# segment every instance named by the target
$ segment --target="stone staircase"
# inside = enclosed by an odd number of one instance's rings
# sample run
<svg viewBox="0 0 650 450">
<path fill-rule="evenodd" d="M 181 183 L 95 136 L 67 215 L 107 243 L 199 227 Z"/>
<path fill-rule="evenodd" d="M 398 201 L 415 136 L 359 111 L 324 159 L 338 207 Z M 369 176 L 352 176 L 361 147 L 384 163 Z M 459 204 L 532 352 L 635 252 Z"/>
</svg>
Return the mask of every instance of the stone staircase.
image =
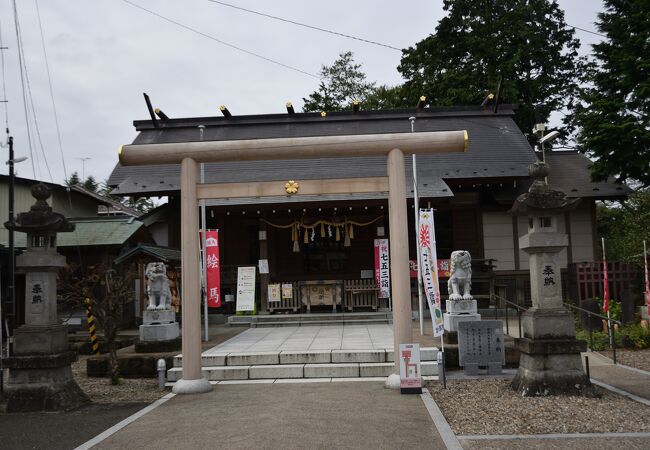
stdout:
<svg viewBox="0 0 650 450">
<path fill-rule="evenodd" d="M 202 354 L 202 373 L 210 382 L 218 382 L 240 380 L 285 380 L 308 379 L 314 381 L 330 381 L 348 379 L 373 378 L 386 377 L 394 372 L 394 353 L 392 349 L 352 350 L 318 350 L 229 353 L 218 353 L 215 348 L 215 352 L 207 351 Z M 438 375 L 437 358 L 438 349 L 434 347 L 421 348 L 421 365 L 422 375 L 425 379 Z M 174 357 L 174 367 L 167 371 L 167 380 L 173 383 L 182 377 L 182 354 Z"/>
<path fill-rule="evenodd" d="M 259 327 L 313 326 L 318 325 L 322 326 L 353 325 L 388 324 L 392 323 L 392 312 L 334 313 L 287 314 L 260 315 L 250 316 L 232 316 L 228 317 L 228 326 L 241 326 L 254 328 Z"/>
</svg>

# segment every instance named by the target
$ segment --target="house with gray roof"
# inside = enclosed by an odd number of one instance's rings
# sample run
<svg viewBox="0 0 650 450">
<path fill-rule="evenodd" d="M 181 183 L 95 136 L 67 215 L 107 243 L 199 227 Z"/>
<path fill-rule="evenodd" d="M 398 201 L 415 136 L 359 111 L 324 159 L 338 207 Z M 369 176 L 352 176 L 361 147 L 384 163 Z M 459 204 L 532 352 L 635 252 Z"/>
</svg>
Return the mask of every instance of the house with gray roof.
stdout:
<svg viewBox="0 0 650 450">
<path fill-rule="evenodd" d="M 434 207 L 438 257 L 446 260 L 455 249 L 469 250 L 478 269 L 474 275 L 487 298 L 495 292 L 524 305 L 529 297 L 527 255 L 518 248 L 518 238 L 526 232 L 525 218 L 517 218 L 508 213 L 516 197 L 531 185 L 527 166 L 540 158 L 513 120 L 514 107 L 502 104 L 497 112 L 481 107 L 456 107 L 326 113 L 297 113 L 217 117 L 139 120 L 133 123 L 138 133 L 132 145 L 143 144 L 300 137 L 467 130 L 469 137 L 467 152 L 417 155 L 417 176 L 420 207 Z M 240 266 L 257 266 L 260 259 L 268 260 L 269 274 L 260 275 L 260 307 L 267 310 L 266 284 L 295 282 L 302 296 L 301 286 L 325 280 L 339 280 L 346 286 L 353 282 L 370 286 L 374 264 L 374 240 L 388 235 L 388 192 L 367 193 L 263 197 L 223 198 L 206 201 L 207 229 L 219 229 L 223 294 L 234 293 L 236 269 Z M 560 218 L 559 228 L 569 235 L 570 246 L 562 255 L 563 268 L 581 261 L 591 261 L 598 255 L 595 216 L 595 200 L 623 198 L 630 191 L 627 187 L 608 182 L 592 183 L 589 178 L 589 159 L 577 152 L 546 151 L 546 160 L 550 166 L 549 184 L 575 198 L 583 199 L 578 208 Z M 220 183 L 382 177 L 387 176 L 384 157 L 340 157 L 313 159 L 206 163 L 202 169 L 203 183 Z M 114 195 L 151 197 L 168 196 L 169 202 L 155 217 L 165 217 L 166 233 L 163 245 L 180 249 L 180 165 L 121 166 L 118 162 L 108 181 Z M 413 211 L 413 161 L 408 155 L 405 159 L 409 211 Z M 416 260 L 414 214 L 409 217 L 411 259 Z M 310 228 L 317 221 L 323 225 Z"/>
</svg>

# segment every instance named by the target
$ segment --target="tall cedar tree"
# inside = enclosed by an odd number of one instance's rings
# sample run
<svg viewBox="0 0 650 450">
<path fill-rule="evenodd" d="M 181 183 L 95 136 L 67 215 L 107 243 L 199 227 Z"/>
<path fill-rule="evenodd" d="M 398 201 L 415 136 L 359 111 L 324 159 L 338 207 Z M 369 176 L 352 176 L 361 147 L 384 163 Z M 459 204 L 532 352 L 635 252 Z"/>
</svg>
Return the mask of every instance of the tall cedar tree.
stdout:
<svg viewBox="0 0 650 450">
<path fill-rule="evenodd" d="M 405 87 L 408 94 L 408 103 L 414 105 L 420 95 L 425 95 L 434 105 L 459 105 L 480 104 L 487 94 L 496 90 L 499 78 L 504 79 L 499 102 L 519 104 L 514 120 L 524 133 L 529 133 L 535 123 L 546 121 L 551 113 L 571 106 L 576 91 L 583 62 L 578 56 L 579 41 L 574 36 L 574 30 L 566 25 L 563 12 L 555 1 L 541 0 L 444 0 L 443 8 L 448 14 L 439 23 L 435 33 L 405 50 L 398 70 L 406 80 Z"/>
<path fill-rule="evenodd" d="M 615 176 L 617 181 L 636 180 L 644 186 L 650 186 L 650 0 L 606 0 L 604 12 L 600 13 L 597 28 L 607 36 L 607 40 L 592 46 L 597 65 L 591 73 L 590 86 L 584 90 L 582 97 L 583 103 L 577 107 L 576 117 L 579 127 L 578 142 L 582 151 L 597 159 L 591 168 L 592 178 L 597 181 L 605 179 L 609 176 Z"/>
<path fill-rule="evenodd" d="M 322 66 L 320 73 L 321 79 L 318 90 L 303 99 L 304 104 L 303 108 L 304 112 L 333 111 L 340 111 L 351 108 L 352 103 L 355 99 L 365 104 L 366 98 L 374 92 L 374 83 L 367 82 L 365 73 L 361 69 L 361 64 L 355 64 L 352 52 L 348 51 L 340 54 L 338 59 L 330 66 Z"/>
</svg>

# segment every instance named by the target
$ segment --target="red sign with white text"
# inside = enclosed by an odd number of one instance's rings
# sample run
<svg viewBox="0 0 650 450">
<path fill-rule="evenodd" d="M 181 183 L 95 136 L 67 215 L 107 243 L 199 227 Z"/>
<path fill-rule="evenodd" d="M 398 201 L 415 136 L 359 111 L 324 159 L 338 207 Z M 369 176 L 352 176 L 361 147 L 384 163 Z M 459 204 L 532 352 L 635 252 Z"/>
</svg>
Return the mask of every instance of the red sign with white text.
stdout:
<svg viewBox="0 0 650 450">
<path fill-rule="evenodd" d="M 221 306 L 220 277 L 220 268 L 219 249 L 218 230 L 207 230 L 206 235 L 206 293 L 208 306 L 215 308 Z"/>
</svg>

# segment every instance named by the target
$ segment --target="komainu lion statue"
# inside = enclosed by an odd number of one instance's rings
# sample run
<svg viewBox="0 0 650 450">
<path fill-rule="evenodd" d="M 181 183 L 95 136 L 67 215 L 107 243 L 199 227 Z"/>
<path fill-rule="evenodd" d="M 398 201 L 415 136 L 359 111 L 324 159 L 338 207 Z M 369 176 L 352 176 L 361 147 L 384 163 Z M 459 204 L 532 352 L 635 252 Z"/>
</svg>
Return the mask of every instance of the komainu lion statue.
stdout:
<svg viewBox="0 0 650 450">
<path fill-rule="evenodd" d="M 172 297 L 166 272 L 165 264 L 160 262 L 147 263 L 145 275 L 147 279 L 147 287 L 148 303 L 147 310 L 163 310 L 171 308 L 171 301 Z"/>
<path fill-rule="evenodd" d="M 449 300 L 472 300 L 471 292 L 471 256 L 469 252 L 464 250 L 460 250 L 451 252 L 451 274 L 448 281 L 448 286 Z"/>
</svg>

